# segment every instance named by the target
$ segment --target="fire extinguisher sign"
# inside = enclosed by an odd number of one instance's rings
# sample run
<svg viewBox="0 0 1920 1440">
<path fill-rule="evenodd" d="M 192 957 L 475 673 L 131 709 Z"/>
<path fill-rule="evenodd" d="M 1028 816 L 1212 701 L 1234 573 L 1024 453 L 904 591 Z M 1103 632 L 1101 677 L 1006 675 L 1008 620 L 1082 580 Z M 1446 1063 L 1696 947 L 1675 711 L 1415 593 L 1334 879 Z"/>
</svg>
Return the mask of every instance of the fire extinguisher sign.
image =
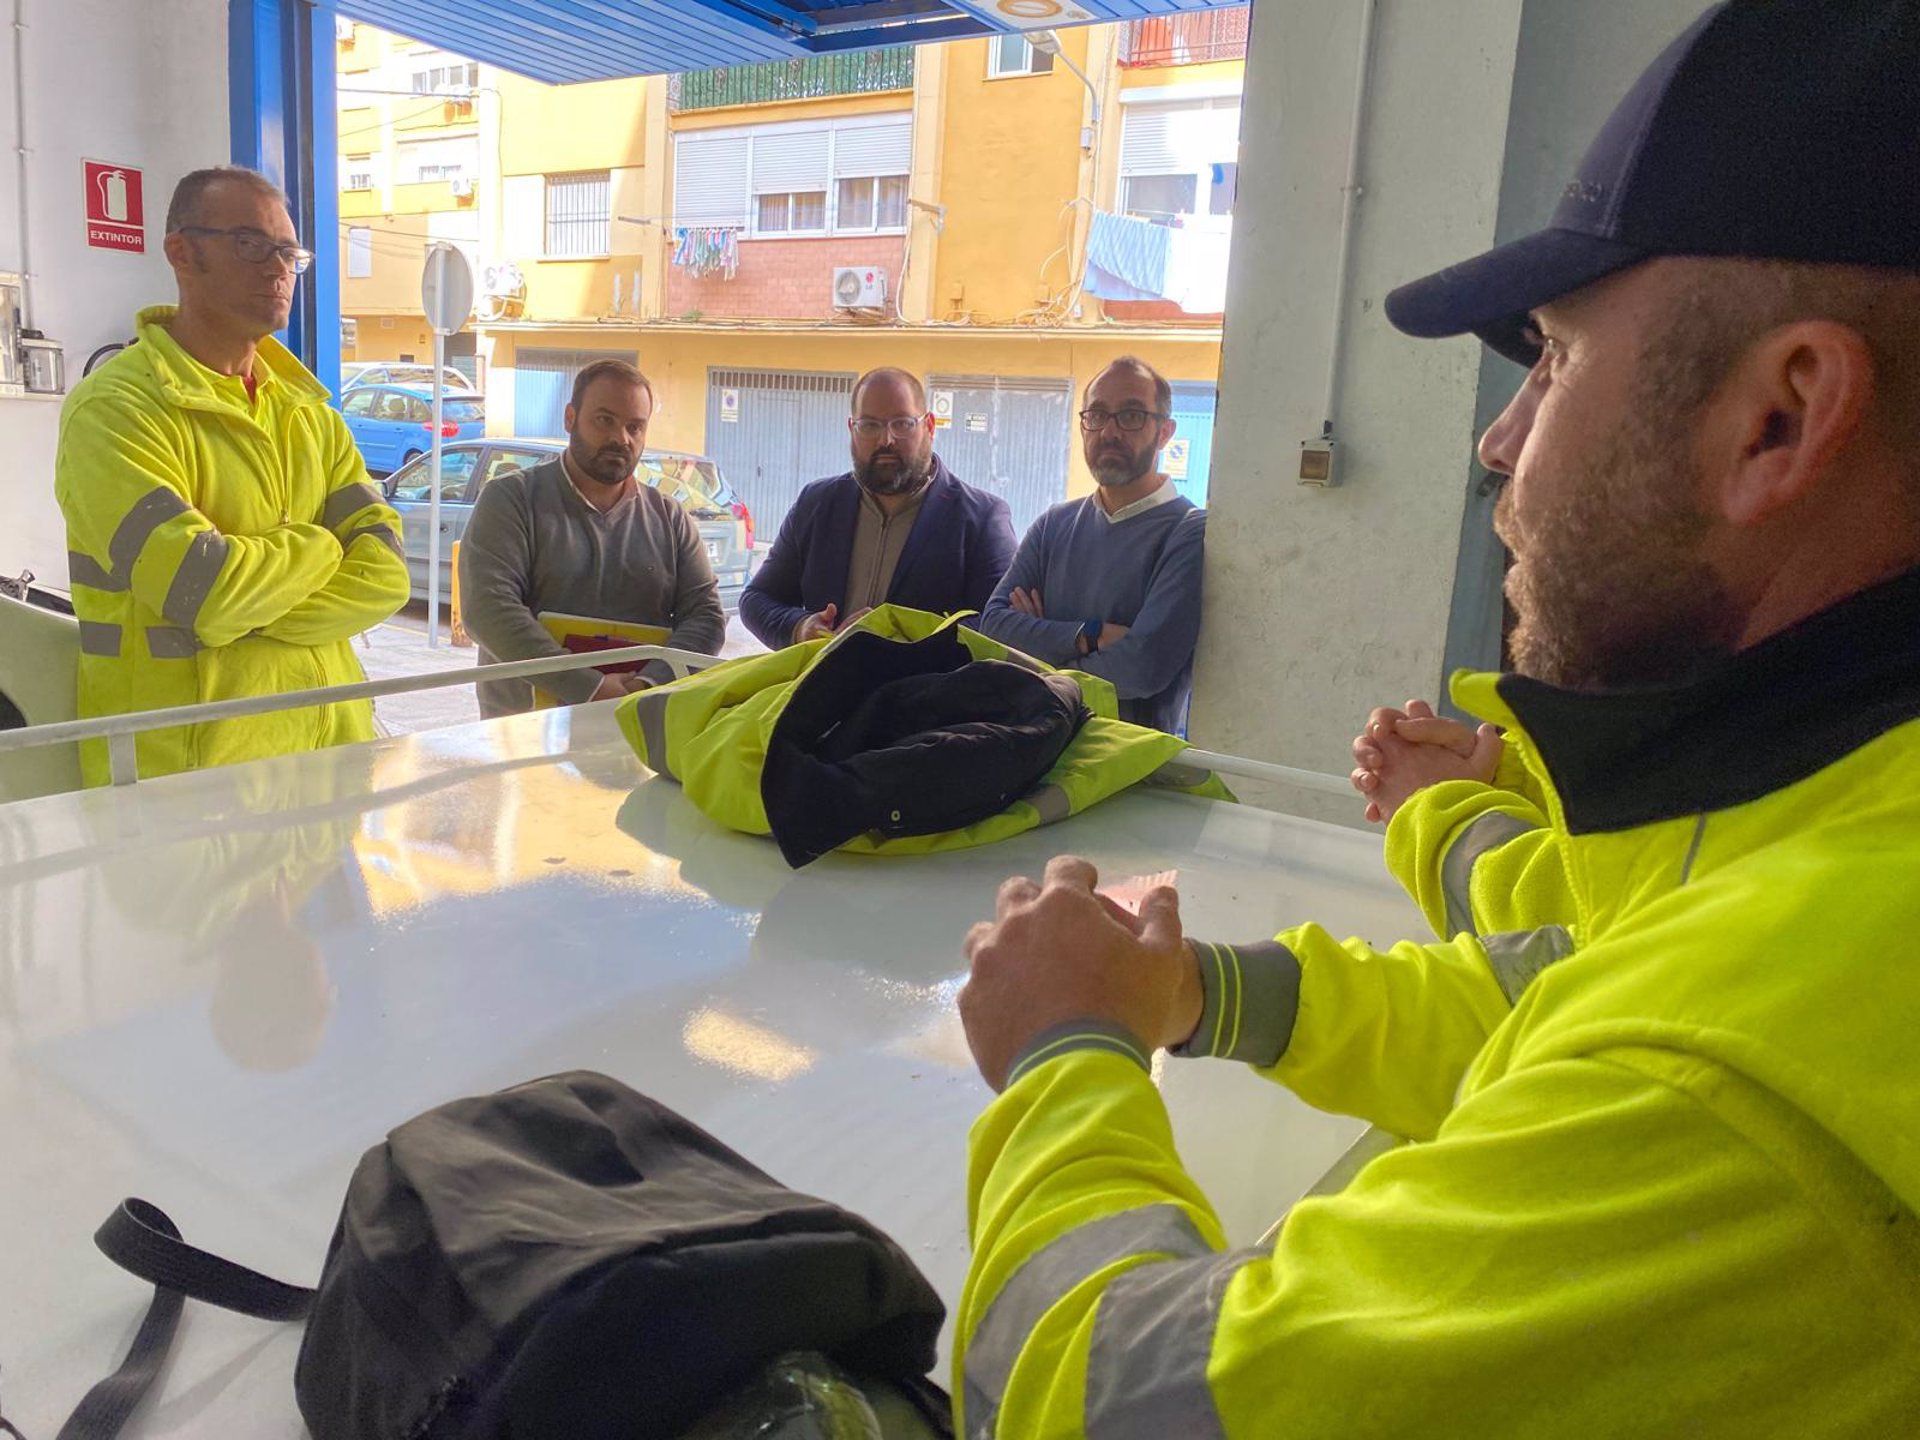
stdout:
<svg viewBox="0 0 1920 1440">
<path fill-rule="evenodd" d="M 145 253 L 142 171 L 136 168 L 89 160 L 84 162 L 84 188 L 87 240 L 90 247 L 137 253 Z"/>
</svg>

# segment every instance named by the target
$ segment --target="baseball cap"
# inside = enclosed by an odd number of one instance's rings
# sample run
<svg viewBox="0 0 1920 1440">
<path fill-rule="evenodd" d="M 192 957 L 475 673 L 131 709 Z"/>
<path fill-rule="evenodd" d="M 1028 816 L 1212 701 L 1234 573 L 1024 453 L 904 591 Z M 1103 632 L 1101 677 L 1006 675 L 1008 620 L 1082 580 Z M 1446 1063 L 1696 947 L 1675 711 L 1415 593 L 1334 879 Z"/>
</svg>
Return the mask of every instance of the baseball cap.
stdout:
<svg viewBox="0 0 1920 1440">
<path fill-rule="evenodd" d="M 1530 311 L 1612 274 L 1657 256 L 1743 257 L 1920 269 L 1920 0 L 1727 0 L 1706 12 L 1660 55 L 1607 120 L 1561 197 L 1547 228 L 1399 288 L 1386 299 L 1387 316 L 1402 332 L 1426 338 L 1473 333 L 1506 357 L 1531 366 L 1538 352 L 1526 335 Z"/>
</svg>

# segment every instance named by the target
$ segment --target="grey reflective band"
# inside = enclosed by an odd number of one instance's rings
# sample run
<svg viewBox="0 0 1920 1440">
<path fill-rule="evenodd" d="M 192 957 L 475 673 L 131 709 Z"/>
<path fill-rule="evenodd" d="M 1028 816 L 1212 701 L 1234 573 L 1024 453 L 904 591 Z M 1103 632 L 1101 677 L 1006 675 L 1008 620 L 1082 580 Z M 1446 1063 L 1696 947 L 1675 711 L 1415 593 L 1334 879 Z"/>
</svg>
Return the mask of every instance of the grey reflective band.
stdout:
<svg viewBox="0 0 1920 1440">
<path fill-rule="evenodd" d="M 376 522 L 358 527 L 347 535 L 342 542 L 343 550 L 349 548 L 358 539 L 364 536 L 369 536 L 376 539 L 404 561 L 405 557 L 401 540 L 394 532 L 392 527 L 383 523 Z"/>
<path fill-rule="evenodd" d="M 679 778 L 669 762 L 665 723 L 667 706 L 673 696 L 643 691 L 634 697 L 635 716 L 640 728 L 646 752 L 645 763 L 657 772 L 677 780 Z"/>
<path fill-rule="evenodd" d="M 1682 865 L 1679 883 L 1682 887 L 1689 883 L 1700 852 L 1708 819 L 1707 813 L 1703 812 L 1698 817 L 1690 844 Z"/>
<path fill-rule="evenodd" d="M 358 512 L 370 506 L 384 504 L 384 498 L 380 492 L 365 482 L 357 482 L 334 491 L 328 496 L 323 509 L 321 524 L 329 530 L 335 529 Z"/>
<path fill-rule="evenodd" d="M 1150 1071 L 1149 1049 L 1130 1032 L 1121 1027 L 1097 1021 L 1074 1021 L 1051 1027 L 1032 1040 L 1011 1067 L 1006 1082 L 1007 1089 L 1040 1065 L 1064 1055 L 1080 1051 L 1097 1050 L 1120 1055 L 1134 1062 L 1144 1071 Z"/>
<path fill-rule="evenodd" d="M 1470 882 L 1474 866 L 1482 856 L 1539 827 L 1505 812 L 1490 812 L 1479 817 L 1469 824 L 1448 851 L 1442 862 L 1441 875 L 1448 930 L 1446 938 L 1463 933 L 1478 934 L 1471 906 Z"/>
<path fill-rule="evenodd" d="M 1084 1428 L 1088 1440 L 1157 1440 L 1175 1435 L 1187 1440 L 1224 1440 L 1226 1432 L 1206 1376 L 1224 1294 L 1232 1277 L 1249 1264 L 1269 1262 L 1270 1254 L 1262 1249 L 1142 1265 L 1115 1278 L 1102 1295 L 1096 1314 L 1086 1376 Z"/>
<path fill-rule="evenodd" d="M 1170 1052 L 1177 1055 L 1231 1059 L 1265 1069 L 1277 1063 L 1288 1047 L 1298 1010 L 1301 972 L 1298 960 L 1286 946 L 1273 942 L 1234 946 L 1188 939 L 1188 944 L 1200 968 L 1204 1007 L 1193 1037 Z"/>
<path fill-rule="evenodd" d="M 1142 783 L 1150 787 L 1189 790 L 1196 789 L 1214 779 L 1213 771 L 1177 760 L 1170 760 L 1148 776 Z"/>
<path fill-rule="evenodd" d="M 203 646 L 192 630 L 182 628 L 157 626 L 147 628 L 146 637 L 149 654 L 156 659 L 183 659 L 193 657 Z"/>
<path fill-rule="evenodd" d="M 82 552 L 68 551 L 69 576 L 71 583 L 108 593 L 125 593 L 129 588 L 128 582 L 122 578 L 117 578 L 91 556 Z"/>
<path fill-rule="evenodd" d="M 216 530 L 208 529 L 195 535 L 178 567 L 161 608 L 161 613 L 176 625 L 191 630 L 227 559 L 230 547 L 227 539 Z"/>
<path fill-rule="evenodd" d="M 1137 1255 L 1159 1255 L 1186 1258 L 1212 1255 L 1211 1249 L 1185 1212 L 1175 1205 L 1163 1204 L 1123 1211 L 1074 1228 L 1040 1249 L 1015 1271 L 991 1303 L 966 1348 L 963 1373 L 966 1434 L 970 1440 L 987 1440 L 996 1433 L 998 1411 L 1018 1356 L 1047 1312 L 1079 1285 L 1116 1262 Z"/>
<path fill-rule="evenodd" d="M 1481 941 L 1496 979 L 1510 1002 L 1517 1002 L 1521 994 L 1538 974 L 1555 962 L 1572 954 L 1575 947 L 1570 931 L 1561 926 L 1553 925 L 1530 930 L 1500 933 L 1484 937 Z"/>
<path fill-rule="evenodd" d="M 121 652 L 122 638 L 122 626 L 115 624 L 82 620 L 79 624 L 79 638 L 81 652 L 86 655 L 102 658 L 118 658 Z"/>
<path fill-rule="evenodd" d="M 1047 784 L 1039 787 L 1021 799 L 1037 811 L 1042 826 L 1070 819 L 1072 812 L 1071 802 L 1064 788 L 1057 784 Z"/>
<path fill-rule="evenodd" d="M 157 488 L 147 492 L 126 514 L 109 542 L 107 567 L 112 573 L 128 579 L 147 542 L 158 528 L 188 511 L 186 503 L 168 489 Z"/>
</svg>

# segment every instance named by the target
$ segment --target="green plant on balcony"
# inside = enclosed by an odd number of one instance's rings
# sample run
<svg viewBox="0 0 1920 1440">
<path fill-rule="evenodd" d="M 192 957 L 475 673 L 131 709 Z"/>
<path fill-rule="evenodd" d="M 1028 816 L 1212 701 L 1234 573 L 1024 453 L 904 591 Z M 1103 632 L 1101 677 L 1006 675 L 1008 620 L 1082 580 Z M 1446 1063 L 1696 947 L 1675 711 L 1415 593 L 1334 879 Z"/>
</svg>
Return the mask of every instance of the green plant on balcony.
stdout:
<svg viewBox="0 0 1920 1440">
<path fill-rule="evenodd" d="M 669 103 L 674 110 L 683 111 L 912 89 L 914 73 L 913 47 L 898 47 L 807 56 L 749 65 L 719 67 L 672 76 L 669 82 Z"/>
</svg>

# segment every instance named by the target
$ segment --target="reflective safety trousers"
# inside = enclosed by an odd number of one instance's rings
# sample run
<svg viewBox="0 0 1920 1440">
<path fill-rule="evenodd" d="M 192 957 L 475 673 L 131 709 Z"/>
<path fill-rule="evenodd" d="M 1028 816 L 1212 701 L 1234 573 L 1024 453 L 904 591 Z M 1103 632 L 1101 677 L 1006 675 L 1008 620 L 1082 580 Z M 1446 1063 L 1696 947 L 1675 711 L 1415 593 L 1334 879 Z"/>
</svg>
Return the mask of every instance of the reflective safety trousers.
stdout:
<svg viewBox="0 0 1920 1440">
<path fill-rule="evenodd" d="M 703 812 L 731 829 L 764 836 L 771 831 L 761 791 L 761 776 L 773 730 L 798 683 L 845 633 L 726 663 L 626 698 L 616 712 L 623 732 L 647 766 L 678 781 Z M 1187 743 L 1176 737 L 1118 720 L 1116 695 L 1110 683 L 1080 671 L 1064 671 L 1079 687 L 1091 716 L 1035 790 L 994 816 L 966 827 L 927 835 L 885 836 L 872 831 L 840 847 L 854 853 L 920 854 L 990 843 L 1068 817 L 1140 781 L 1217 798 L 1232 798 L 1215 776 L 1174 762 Z M 1053 669 L 959 624 L 959 620 L 896 606 L 881 606 L 854 627 L 910 643 L 952 626 L 975 660 L 1009 660 L 1051 674 Z"/>
<path fill-rule="evenodd" d="M 983 1114 L 970 1137 L 969 1206 L 974 1258 L 956 1320 L 955 1397 L 966 1437 L 1383 1437 L 1688 1436 L 1692 1440 L 1920 1435 L 1920 965 L 1912 961 L 1920 908 L 1920 720 L 1835 743 L 1833 758 L 1756 799 L 1600 832 L 1573 827 L 1532 741 L 1489 677 L 1467 677 L 1455 693 L 1510 732 L 1513 763 L 1497 786 L 1446 784 L 1416 797 L 1392 822 L 1389 855 L 1445 939 L 1378 949 L 1307 924 L 1255 945 L 1198 945 L 1208 1002 L 1190 1052 L 1238 1060 L 1314 1104 L 1414 1139 L 1367 1164 L 1342 1192 L 1299 1202 L 1265 1246 L 1233 1249 L 1181 1159 L 1150 1073 L 1108 1035 L 1053 1041 Z"/>
<path fill-rule="evenodd" d="M 349 640 L 403 606 L 410 592 L 397 514 L 370 483 L 355 444 L 322 385 L 272 337 L 258 344 L 252 401 L 241 378 L 218 375 L 185 354 L 168 332 L 173 307 L 153 307 L 138 316 L 138 340 L 76 386 L 62 410 L 55 490 L 67 524 L 73 598 L 81 629 L 78 713 L 100 716 L 358 682 L 365 678 Z M 361 701 L 148 732 L 136 740 L 140 774 L 149 776 L 373 738 L 371 704 Z M 82 746 L 83 773 L 91 785 L 107 780 L 106 746 L 97 740 Z"/>
</svg>

